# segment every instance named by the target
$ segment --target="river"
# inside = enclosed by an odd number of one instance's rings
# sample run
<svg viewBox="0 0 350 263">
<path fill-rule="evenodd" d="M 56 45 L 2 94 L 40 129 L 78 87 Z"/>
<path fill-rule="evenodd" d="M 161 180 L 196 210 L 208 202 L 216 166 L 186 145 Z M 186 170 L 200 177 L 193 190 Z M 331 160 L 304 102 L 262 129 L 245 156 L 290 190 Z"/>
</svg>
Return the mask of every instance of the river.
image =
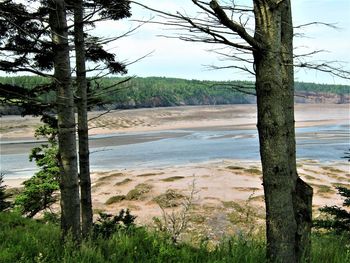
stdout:
<svg viewBox="0 0 350 263">
<path fill-rule="evenodd" d="M 256 129 L 239 129 L 233 130 L 226 127 L 207 128 L 203 127 L 194 129 L 165 130 L 161 131 L 119 133 L 91 136 L 90 140 L 91 146 L 91 170 L 96 171 L 118 169 L 166 167 L 170 166 L 224 159 L 251 160 L 259 160 L 258 136 Z M 315 125 L 296 129 L 297 153 L 297 159 L 311 159 L 326 162 L 342 161 L 345 151 L 350 148 L 350 130 L 349 119 L 334 125 Z M 34 141 L 13 141 L 1 142 L 1 147 L 8 150 L 1 153 L 1 172 L 8 178 L 26 178 L 32 176 L 37 169 L 34 163 L 28 161 L 28 153 L 11 151 L 11 147 L 18 149 L 24 146 L 33 146 L 38 143 Z"/>
</svg>

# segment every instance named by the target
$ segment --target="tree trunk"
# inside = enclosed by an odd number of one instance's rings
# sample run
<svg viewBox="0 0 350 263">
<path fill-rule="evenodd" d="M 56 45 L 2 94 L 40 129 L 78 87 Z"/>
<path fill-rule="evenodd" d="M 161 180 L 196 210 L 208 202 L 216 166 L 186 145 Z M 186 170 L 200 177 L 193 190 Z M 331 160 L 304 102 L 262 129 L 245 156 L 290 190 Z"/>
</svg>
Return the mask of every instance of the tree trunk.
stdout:
<svg viewBox="0 0 350 263">
<path fill-rule="evenodd" d="M 76 147 L 76 134 L 74 110 L 73 91 L 71 83 L 71 75 L 69 51 L 65 3 L 64 0 L 53 0 L 48 2 L 50 3 L 50 14 L 49 21 L 52 32 L 52 38 L 54 54 L 54 73 L 57 96 L 58 133 L 59 155 L 60 180 L 61 202 L 61 222 L 62 234 L 64 238 L 70 231 L 76 240 L 80 240 L 80 211 L 79 192 Z"/>
<path fill-rule="evenodd" d="M 82 233 L 85 237 L 89 232 L 92 225 L 92 219 L 93 215 L 92 211 L 91 190 L 91 186 L 89 156 L 88 126 L 87 113 L 87 85 L 85 61 L 85 49 L 84 32 L 83 9 L 83 0 L 76 0 L 74 3 L 74 29 L 76 61 L 77 87 L 77 94 L 78 98 L 77 102 L 78 114 L 78 126 L 79 148 L 79 167 L 81 198 Z"/>
<path fill-rule="evenodd" d="M 294 114 L 294 84 L 293 61 L 293 31 L 290 0 L 282 1 L 254 1 L 254 7 L 256 27 L 255 38 L 262 45 L 262 49 L 254 52 L 256 71 L 256 86 L 258 110 L 258 126 L 260 146 L 260 152 L 263 171 L 263 179 L 266 207 L 267 245 L 267 257 L 272 262 L 299 262 L 303 259 L 309 259 L 310 243 L 311 209 L 312 189 L 298 177 L 296 166 Z"/>
</svg>

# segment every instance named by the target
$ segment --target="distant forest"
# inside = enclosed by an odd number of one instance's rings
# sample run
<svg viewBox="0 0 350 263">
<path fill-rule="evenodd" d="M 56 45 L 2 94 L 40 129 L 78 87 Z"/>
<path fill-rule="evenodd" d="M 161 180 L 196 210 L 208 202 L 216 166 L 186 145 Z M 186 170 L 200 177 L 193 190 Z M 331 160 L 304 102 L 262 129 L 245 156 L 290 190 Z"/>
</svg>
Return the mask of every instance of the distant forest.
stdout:
<svg viewBox="0 0 350 263">
<path fill-rule="evenodd" d="M 208 105 L 231 104 L 244 104 L 255 103 L 254 86 L 254 82 L 244 81 L 231 81 L 225 82 L 211 81 L 189 80 L 175 78 L 155 77 L 140 78 L 140 77 L 133 78 L 126 82 L 119 84 L 126 78 L 106 78 L 95 81 L 91 80 L 90 85 L 90 92 L 94 97 L 91 110 L 120 109 L 138 108 L 149 107 L 161 107 L 187 105 Z M 296 102 L 303 103 L 349 103 L 350 99 L 350 86 L 346 85 L 320 84 L 313 83 L 295 82 Z M 5 84 L 13 84 L 30 89 L 39 85 L 44 85 L 49 83 L 49 79 L 43 77 L 33 76 L 22 76 L 18 77 L 0 77 L 0 83 Z M 0 109 L 1 114 L 19 114 L 21 110 L 17 107 L 11 107 L 2 105 Z M 53 92 L 49 92 L 40 99 L 46 101 L 51 101 L 55 98 Z"/>
</svg>

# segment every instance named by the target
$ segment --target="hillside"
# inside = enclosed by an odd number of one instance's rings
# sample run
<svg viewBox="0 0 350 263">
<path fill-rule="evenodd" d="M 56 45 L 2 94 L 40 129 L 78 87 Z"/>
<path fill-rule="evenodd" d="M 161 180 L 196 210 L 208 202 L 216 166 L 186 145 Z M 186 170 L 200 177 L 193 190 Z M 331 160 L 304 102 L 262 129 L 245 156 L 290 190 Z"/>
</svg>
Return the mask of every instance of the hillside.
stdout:
<svg viewBox="0 0 350 263">
<path fill-rule="evenodd" d="M 210 105 L 233 104 L 246 104 L 255 103 L 254 86 L 254 82 L 244 81 L 233 81 L 223 82 L 192 80 L 158 77 L 137 78 L 132 79 L 126 83 L 118 84 L 124 80 L 123 78 L 104 78 L 98 82 L 91 81 L 90 86 L 90 92 L 94 97 L 91 101 L 91 105 L 95 105 L 90 109 L 97 110 L 114 109 L 121 108 L 125 109 L 130 108 L 161 107 L 185 105 Z M 295 99 L 297 103 L 350 103 L 350 86 L 296 82 L 295 86 L 296 94 Z M 49 83 L 49 80 L 42 77 L 30 76 L 22 76 L 20 77 L 0 77 L 0 84 L 14 84 L 27 89 L 32 89 L 37 86 Z M 3 103 L 0 107 L 0 114 L 20 114 L 21 110 L 17 107 L 7 105 Z M 48 91 L 47 94 L 41 95 L 40 100 L 44 101 L 53 100 L 54 94 Z M 4 97 L 7 95 L 0 90 L 0 97 Z"/>
</svg>

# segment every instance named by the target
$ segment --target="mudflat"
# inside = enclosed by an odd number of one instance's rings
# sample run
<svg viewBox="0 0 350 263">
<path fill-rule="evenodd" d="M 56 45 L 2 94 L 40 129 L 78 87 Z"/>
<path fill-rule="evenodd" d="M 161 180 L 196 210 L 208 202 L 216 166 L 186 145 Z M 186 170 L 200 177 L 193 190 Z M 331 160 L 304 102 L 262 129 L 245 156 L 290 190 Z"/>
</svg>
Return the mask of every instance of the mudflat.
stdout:
<svg viewBox="0 0 350 263">
<path fill-rule="evenodd" d="M 261 175 L 261 167 L 258 161 L 226 160 L 153 168 L 136 168 L 96 172 L 92 174 L 93 205 L 95 213 L 103 211 L 116 214 L 121 208 L 128 208 L 138 216 L 137 222 L 144 224 L 152 224 L 152 217 L 162 217 L 161 205 L 168 213 L 181 211 L 184 197 L 189 195 L 194 189 L 193 208 L 191 212 L 191 217 L 196 223 L 196 228 L 206 231 L 218 238 L 237 230 L 238 225 L 247 219 L 247 214 L 256 221 L 256 226 L 263 224 L 264 212 L 264 201 Z M 110 145 L 114 143 L 109 137 L 103 138 L 102 134 L 119 133 L 129 133 L 153 131 L 159 131 L 156 137 L 148 136 L 124 136 L 124 141 L 118 141 L 119 145 L 179 136 L 188 129 L 194 130 L 227 129 L 256 129 L 256 105 L 229 105 L 227 106 L 203 106 L 160 108 L 113 111 L 98 117 L 102 112 L 93 112 L 89 114 L 90 121 L 91 146 L 97 146 Z M 315 216 L 317 216 L 317 208 L 323 205 L 340 205 L 342 201 L 336 193 L 335 186 L 345 186 L 350 187 L 350 177 L 349 164 L 346 159 L 331 163 L 323 163 L 316 160 L 303 160 L 298 163 L 298 171 L 300 176 L 314 187 L 314 200 Z M 295 109 L 296 127 L 311 127 L 325 124 L 330 125 L 349 124 L 350 116 L 349 105 L 317 104 L 298 104 Z M 6 116 L 1 118 L 1 142 L 23 141 L 23 145 L 17 144 L 12 149 L 13 153 L 25 151 L 32 142 L 34 138 L 34 129 L 40 125 L 39 119 L 30 117 Z M 19 187 L 24 179 L 7 179 L 5 183 L 11 187 Z M 1 149 L 2 155 L 10 150 Z M 180 132 L 170 132 L 180 130 Z"/>
<path fill-rule="evenodd" d="M 153 131 L 188 129 L 203 129 L 207 130 L 220 128 L 229 130 L 234 129 L 255 129 L 257 121 L 256 105 L 247 104 L 243 105 L 200 106 L 189 106 L 158 108 L 135 109 L 127 110 L 116 110 L 108 112 L 89 112 L 89 133 L 91 136 L 104 134 Z M 335 125 L 340 123 L 349 122 L 350 116 L 350 109 L 348 104 L 297 104 L 295 107 L 295 113 L 296 127 L 307 127 L 326 124 Z M 40 118 L 32 117 L 28 116 L 24 117 L 11 115 L 1 117 L 0 138 L 1 142 L 23 141 L 24 144 L 28 144 L 33 143 L 35 129 L 41 125 Z M 169 136 L 167 133 L 163 136 Z"/>
</svg>

